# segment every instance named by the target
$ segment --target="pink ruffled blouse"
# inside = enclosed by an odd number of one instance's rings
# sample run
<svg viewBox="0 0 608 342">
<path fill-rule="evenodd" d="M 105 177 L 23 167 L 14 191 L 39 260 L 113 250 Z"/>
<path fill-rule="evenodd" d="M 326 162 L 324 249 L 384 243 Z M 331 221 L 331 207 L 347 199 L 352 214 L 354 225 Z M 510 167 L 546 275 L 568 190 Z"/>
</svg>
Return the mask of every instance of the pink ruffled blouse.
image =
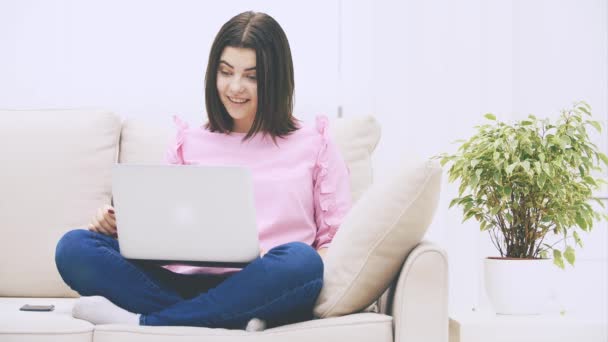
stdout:
<svg viewBox="0 0 608 342">
<path fill-rule="evenodd" d="M 304 125 L 284 139 L 278 137 L 276 146 L 269 135 L 265 137 L 259 132 L 252 139 L 242 142 L 245 133 L 236 133 L 226 134 L 209 131 L 203 127 L 192 129 L 175 115 L 177 130 L 175 142 L 170 145 L 166 155 L 166 162 L 170 164 L 238 166 L 248 168 L 252 173 L 257 224 L 260 246 L 263 250 L 267 251 L 278 245 L 294 241 L 299 241 L 310 245 L 316 249 L 329 246 L 343 219 L 351 207 L 351 197 L 349 171 L 337 147 L 330 137 L 328 130 L 328 119 L 324 116 L 317 116 L 315 127 Z M 181 265 L 166 265 L 165 268 L 178 273 L 210 273 L 217 274 L 234 272 L 239 269 L 202 267 Z"/>
</svg>

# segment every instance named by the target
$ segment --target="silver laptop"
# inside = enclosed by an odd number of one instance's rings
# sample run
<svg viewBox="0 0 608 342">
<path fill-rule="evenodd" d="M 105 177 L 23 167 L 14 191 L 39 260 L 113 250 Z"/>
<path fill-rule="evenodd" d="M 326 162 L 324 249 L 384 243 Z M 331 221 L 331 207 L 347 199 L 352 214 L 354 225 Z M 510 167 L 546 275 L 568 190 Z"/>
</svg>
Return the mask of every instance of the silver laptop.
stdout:
<svg viewBox="0 0 608 342">
<path fill-rule="evenodd" d="M 244 168 L 234 167 L 183 165 L 149 165 L 115 164 L 113 168 L 112 181 L 113 201 L 116 212 L 117 227 L 120 252 L 125 258 L 146 260 L 151 262 L 167 264 L 173 262 L 196 265 L 242 267 L 259 256 L 259 245 L 255 214 L 252 178 L 250 171 Z"/>
</svg>

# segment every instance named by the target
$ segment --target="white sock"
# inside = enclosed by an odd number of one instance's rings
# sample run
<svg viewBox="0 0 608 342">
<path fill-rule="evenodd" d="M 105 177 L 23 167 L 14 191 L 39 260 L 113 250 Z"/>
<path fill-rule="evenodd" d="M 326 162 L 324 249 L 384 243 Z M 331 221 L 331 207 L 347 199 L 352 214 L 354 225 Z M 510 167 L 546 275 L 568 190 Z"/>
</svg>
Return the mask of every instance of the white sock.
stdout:
<svg viewBox="0 0 608 342">
<path fill-rule="evenodd" d="M 247 325 L 245 330 L 249 332 L 256 332 L 263 331 L 266 327 L 266 322 L 263 320 L 256 318 L 252 318 L 252 319 L 248 321 Z"/>
<path fill-rule="evenodd" d="M 72 317 L 85 320 L 95 324 L 120 324 L 139 325 L 139 315 L 125 310 L 114 304 L 104 297 L 100 296 L 92 296 L 88 297 L 82 297 L 77 300 L 72 310 Z"/>
</svg>

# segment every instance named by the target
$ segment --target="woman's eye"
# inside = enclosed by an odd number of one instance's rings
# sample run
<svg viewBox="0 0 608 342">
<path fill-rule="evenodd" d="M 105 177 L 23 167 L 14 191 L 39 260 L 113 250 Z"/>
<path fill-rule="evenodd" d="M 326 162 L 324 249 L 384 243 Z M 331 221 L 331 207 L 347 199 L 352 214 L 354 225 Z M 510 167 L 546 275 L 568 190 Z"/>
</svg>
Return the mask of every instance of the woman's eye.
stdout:
<svg viewBox="0 0 608 342">
<path fill-rule="evenodd" d="M 254 75 L 252 75 L 250 76 L 247 77 L 253 80 L 256 80 L 256 76 Z"/>
<path fill-rule="evenodd" d="M 230 74 L 231 73 L 221 70 L 220 72 L 222 75 L 229 76 Z"/>
</svg>

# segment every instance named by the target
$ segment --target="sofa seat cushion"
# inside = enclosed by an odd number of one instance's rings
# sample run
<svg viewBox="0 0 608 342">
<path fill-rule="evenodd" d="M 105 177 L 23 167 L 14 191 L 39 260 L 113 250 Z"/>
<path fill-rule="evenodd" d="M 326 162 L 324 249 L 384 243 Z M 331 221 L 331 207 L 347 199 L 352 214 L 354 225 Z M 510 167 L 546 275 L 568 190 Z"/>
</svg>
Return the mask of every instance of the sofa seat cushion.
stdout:
<svg viewBox="0 0 608 342">
<path fill-rule="evenodd" d="M 50 341 L 74 342 L 78 341 L 111 342 L 127 341 L 132 342 L 188 341 L 225 342 L 244 340 L 266 342 L 278 341 L 303 342 L 344 339 L 350 342 L 367 341 L 389 342 L 393 341 L 391 316 L 373 313 L 359 313 L 336 318 L 320 319 L 282 326 L 259 332 L 248 332 L 241 330 L 215 329 L 195 327 L 165 327 L 114 325 L 94 325 L 86 321 L 72 318 L 71 311 L 76 298 L 0 298 L 0 341 L 20 342 L 25 341 L 45 342 Z M 25 304 L 39 305 L 54 304 L 56 309 L 51 312 L 25 312 L 18 309 Z"/>
<path fill-rule="evenodd" d="M 0 299 L 0 341 L 9 341 L 13 342 L 28 341 L 42 342 L 51 341 L 74 342 L 85 341 L 92 342 L 94 325 L 86 321 L 75 319 L 71 316 L 71 312 L 73 304 L 76 299 L 72 298 L 18 298 L 4 297 Z M 40 305 L 52 304 L 56 306 L 53 312 L 25 312 L 18 309 L 25 304 Z"/>
<path fill-rule="evenodd" d="M 256 342 L 278 342 L 347 341 L 351 342 L 366 341 L 388 342 L 393 341 L 392 328 L 392 317 L 380 314 L 370 313 L 360 313 L 336 318 L 320 319 L 282 326 L 259 332 L 248 332 L 240 330 L 215 329 L 192 327 L 172 327 L 109 325 L 100 325 L 95 328 L 95 342 L 188 342 L 192 341 L 219 342 L 237 342 L 241 341 Z"/>
</svg>

